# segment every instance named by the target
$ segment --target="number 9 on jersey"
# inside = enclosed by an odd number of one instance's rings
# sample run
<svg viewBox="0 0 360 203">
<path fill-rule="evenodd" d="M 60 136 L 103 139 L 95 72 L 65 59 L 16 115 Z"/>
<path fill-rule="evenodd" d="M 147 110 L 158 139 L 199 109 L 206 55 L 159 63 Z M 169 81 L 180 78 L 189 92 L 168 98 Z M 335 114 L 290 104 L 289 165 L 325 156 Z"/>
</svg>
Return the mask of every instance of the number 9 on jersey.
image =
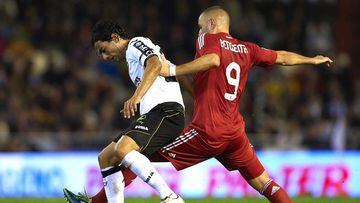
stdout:
<svg viewBox="0 0 360 203">
<path fill-rule="evenodd" d="M 231 62 L 226 68 L 226 75 L 227 81 L 229 85 L 235 86 L 234 91 L 233 93 L 225 93 L 224 96 L 226 100 L 233 101 L 235 100 L 237 95 L 240 79 L 240 66 L 236 63 L 235 62 Z M 234 69 L 235 71 L 235 78 L 231 76 L 231 73 Z"/>
</svg>

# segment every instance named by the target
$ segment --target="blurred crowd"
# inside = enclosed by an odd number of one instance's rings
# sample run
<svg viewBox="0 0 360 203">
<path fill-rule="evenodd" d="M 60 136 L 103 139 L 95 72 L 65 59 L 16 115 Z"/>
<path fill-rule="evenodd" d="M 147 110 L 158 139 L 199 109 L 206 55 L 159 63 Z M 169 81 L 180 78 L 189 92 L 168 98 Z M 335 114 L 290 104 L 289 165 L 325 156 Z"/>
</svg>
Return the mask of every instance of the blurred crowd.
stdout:
<svg viewBox="0 0 360 203">
<path fill-rule="evenodd" d="M 213 5 L 221 5 L 229 11 L 231 16 L 231 35 L 246 41 L 251 41 L 267 48 L 278 50 L 287 50 L 310 56 L 321 54 L 335 58 L 336 62 L 333 68 L 307 66 L 299 67 L 275 67 L 270 70 L 255 67 L 249 77 L 247 88 L 243 96 L 240 108 L 247 124 L 247 134 L 258 149 L 360 149 L 360 84 L 350 72 L 352 59 L 345 53 L 336 53 L 335 41 L 336 1 L 239 1 L 235 0 L 219 1 L 198 0 L 150 1 L 135 1 L 113 0 L 100 2 L 95 0 L 36 1 L 26 0 L 1 0 L 0 8 L 0 151 L 80 150 L 99 149 L 108 143 L 114 134 L 128 125 L 130 121 L 122 118 L 119 112 L 124 102 L 132 95 L 134 88 L 128 77 L 126 65 L 99 61 L 91 46 L 91 27 L 99 19 L 113 19 L 123 24 L 130 36 L 147 36 L 161 46 L 167 57 L 175 63 L 190 61 L 194 56 L 197 33 L 197 17 L 203 9 Z M 191 118 L 192 100 L 188 95 L 184 94 L 187 111 L 187 121 Z"/>
</svg>

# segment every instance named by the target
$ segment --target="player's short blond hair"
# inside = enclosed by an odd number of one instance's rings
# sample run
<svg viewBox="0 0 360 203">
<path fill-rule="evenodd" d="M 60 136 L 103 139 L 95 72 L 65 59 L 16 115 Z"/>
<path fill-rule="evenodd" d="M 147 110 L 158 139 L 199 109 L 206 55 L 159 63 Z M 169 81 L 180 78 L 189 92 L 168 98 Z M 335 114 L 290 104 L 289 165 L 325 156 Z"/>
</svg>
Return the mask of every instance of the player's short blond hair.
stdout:
<svg viewBox="0 0 360 203">
<path fill-rule="evenodd" d="M 202 15 L 212 15 L 212 14 L 224 17 L 223 19 L 229 24 L 226 26 L 229 26 L 230 22 L 230 18 L 229 14 L 223 7 L 219 6 L 212 6 L 206 9 L 202 12 Z"/>
</svg>

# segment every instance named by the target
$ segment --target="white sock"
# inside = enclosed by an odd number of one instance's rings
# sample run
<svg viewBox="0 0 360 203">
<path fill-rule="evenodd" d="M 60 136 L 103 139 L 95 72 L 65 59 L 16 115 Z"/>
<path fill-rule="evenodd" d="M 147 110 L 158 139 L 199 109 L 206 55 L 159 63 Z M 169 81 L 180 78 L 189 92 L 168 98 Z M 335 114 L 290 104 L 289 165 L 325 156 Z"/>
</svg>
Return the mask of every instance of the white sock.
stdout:
<svg viewBox="0 0 360 203">
<path fill-rule="evenodd" d="M 173 193 L 174 193 L 168 186 L 167 184 L 157 171 L 153 165 L 151 163 L 149 159 L 137 151 L 133 150 L 126 155 L 122 161 L 122 165 L 123 165 L 131 170 L 139 177 L 145 182 L 155 189 L 159 194 L 160 198 L 163 199 Z"/>
<path fill-rule="evenodd" d="M 103 178 L 104 187 L 106 195 L 107 198 L 109 203 L 124 203 L 124 191 L 125 185 L 124 178 L 121 170 L 116 172 L 108 175 L 104 177 Z M 114 167 L 107 167 L 109 168 L 102 169 L 102 174 L 103 174 L 112 169 L 114 169 Z"/>
</svg>

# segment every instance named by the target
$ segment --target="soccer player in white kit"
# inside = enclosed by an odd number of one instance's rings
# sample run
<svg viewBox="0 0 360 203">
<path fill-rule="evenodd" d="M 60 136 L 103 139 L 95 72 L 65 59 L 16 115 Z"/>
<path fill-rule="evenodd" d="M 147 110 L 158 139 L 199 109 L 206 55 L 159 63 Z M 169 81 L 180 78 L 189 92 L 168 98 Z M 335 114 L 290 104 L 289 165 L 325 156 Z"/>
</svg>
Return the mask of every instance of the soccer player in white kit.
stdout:
<svg viewBox="0 0 360 203">
<path fill-rule="evenodd" d="M 137 104 L 140 104 L 140 117 L 125 130 L 119 133 L 113 141 L 108 146 L 103 149 L 98 158 L 104 184 L 105 191 L 108 202 L 113 203 L 124 203 L 124 192 L 125 184 L 123 172 L 125 167 L 130 170 L 159 193 L 162 202 L 181 203 L 185 201 L 171 190 L 148 159 L 152 154 L 162 147 L 170 143 L 180 134 L 184 127 L 184 106 L 179 84 L 174 77 L 163 77 L 159 75 L 162 66 L 161 61 L 161 52 L 160 47 L 154 44 L 150 39 L 143 37 L 137 37 L 130 39 L 126 34 L 121 26 L 114 22 L 110 21 L 99 21 L 93 28 L 93 36 L 92 43 L 101 59 L 106 60 L 120 61 L 126 59 L 129 71 L 129 75 L 132 81 L 137 87 L 132 97 L 124 103 L 123 113 L 125 118 L 129 118 L 135 115 L 137 108 Z M 85 201 L 65 188 L 64 193 L 69 202 L 83 202 Z"/>
</svg>

